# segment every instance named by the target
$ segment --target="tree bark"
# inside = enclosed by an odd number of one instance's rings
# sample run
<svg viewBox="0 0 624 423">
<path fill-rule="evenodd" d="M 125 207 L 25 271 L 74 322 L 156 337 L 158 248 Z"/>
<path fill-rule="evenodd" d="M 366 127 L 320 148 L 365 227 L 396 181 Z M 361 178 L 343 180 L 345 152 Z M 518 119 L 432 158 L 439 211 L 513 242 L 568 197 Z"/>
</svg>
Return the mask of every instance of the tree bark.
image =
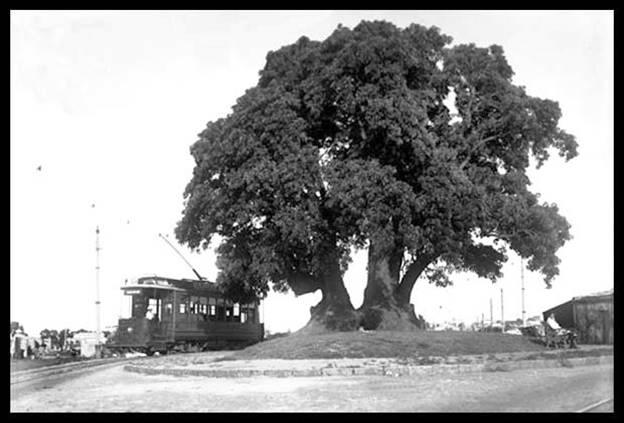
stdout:
<svg viewBox="0 0 624 423">
<path fill-rule="evenodd" d="M 363 307 L 370 307 L 390 303 L 394 301 L 395 292 L 398 286 L 401 265 L 403 257 L 403 247 L 395 247 L 388 253 L 380 252 L 372 242 L 368 252 L 368 260 L 367 285 L 365 289 L 364 296 Z"/>
<path fill-rule="evenodd" d="M 359 326 L 359 316 L 352 304 L 348 293 L 344 285 L 339 264 L 337 259 L 330 261 L 318 281 L 318 285 L 322 293 L 322 299 L 318 304 L 310 308 L 311 317 L 308 323 L 297 333 L 302 333 L 307 334 L 340 331 L 350 331 L 357 330 Z"/>
<path fill-rule="evenodd" d="M 402 246 L 395 245 L 390 251 L 380 251 L 372 241 L 369 248 L 367 285 L 365 291 L 363 305 L 357 310 L 360 314 L 360 325 L 367 330 L 412 330 L 417 328 L 415 320 L 410 317 L 409 308 L 400 307 L 396 296 L 399 286 L 399 279 L 404 250 Z"/>
<path fill-rule="evenodd" d="M 423 271 L 437 256 L 433 254 L 420 256 L 410 264 L 405 274 L 400 279 L 400 271 L 403 260 L 404 247 L 396 246 L 389 251 L 381 251 L 371 242 L 368 255 L 367 285 L 365 289 L 363 305 L 357 310 L 354 309 L 342 278 L 338 258 L 327 259 L 328 264 L 318 277 L 299 273 L 291 275 L 288 282 L 298 296 L 320 289 L 322 293 L 322 299 L 318 304 L 310 308 L 311 317 L 308 323 L 298 333 L 306 334 L 356 330 L 361 327 L 367 330 L 416 330 L 424 328 L 424 321 L 417 316 L 410 301 L 411 292 L 416 281 Z"/>
<path fill-rule="evenodd" d="M 400 270 L 403 259 L 404 247 L 396 246 L 389 252 L 377 251 L 373 243 L 369 248 L 367 285 L 365 292 L 363 304 L 358 311 L 361 317 L 360 324 L 365 330 L 412 330 L 424 328 L 424 321 L 416 315 L 413 306 L 410 302 L 411 293 L 415 282 L 422 272 L 433 259 L 434 255 L 424 255 L 411 264 L 404 276 L 400 279 Z"/>
<path fill-rule="evenodd" d="M 415 261 L 411 263 L 401 281 L 398 289 L 396 293 L 397 302 L 404 306 L 409 304 L 413 287 L 416 281 L 425 269 L 436 257 L 434 254 L 423 254 L 416 259 Z"/>
</svg>

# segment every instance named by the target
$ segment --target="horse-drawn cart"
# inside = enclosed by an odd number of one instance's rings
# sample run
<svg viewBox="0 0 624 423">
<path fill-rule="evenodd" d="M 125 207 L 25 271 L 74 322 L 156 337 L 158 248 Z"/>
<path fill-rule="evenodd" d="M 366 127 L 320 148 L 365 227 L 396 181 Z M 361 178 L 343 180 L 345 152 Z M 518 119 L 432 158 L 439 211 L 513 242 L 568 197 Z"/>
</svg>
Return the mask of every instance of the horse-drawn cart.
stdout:
<svg viewBox="0 0 624 423">
<path fill-rule="evenodd" d="M 545 335 L 544 336 L 544 342 L 547 347 L 560 348 L 565 348 L 566 346 L 569 348 L 577 348 L 576 342 L 577 336 L 574 330 L 563 329 L 552 329 L 549 325 L 545 323 L 544 328 Z"/>
<path fill-rule="evenodd" d="M 562 329 L 552 329 L 545 321 L 541 325 L 529 326 L 521 328 L 520 329 L 523 335 L 529 338 L 532 342 L 540 343 L 548 347 L 557 348 L 564 348 L 567 346 L 570 348 L 577 348 L 576 343 L 577 335 L 574 330 Z"/>
</svg>

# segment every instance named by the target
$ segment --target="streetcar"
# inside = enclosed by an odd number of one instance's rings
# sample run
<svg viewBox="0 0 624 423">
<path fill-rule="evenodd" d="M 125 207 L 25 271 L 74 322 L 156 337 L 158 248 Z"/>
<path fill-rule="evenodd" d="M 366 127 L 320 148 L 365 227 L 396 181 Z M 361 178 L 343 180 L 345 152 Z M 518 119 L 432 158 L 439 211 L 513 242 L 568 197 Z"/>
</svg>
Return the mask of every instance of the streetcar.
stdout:
<svg viewBox="0 0 624 423">
<path fill-rule="evenodd" d="M 157 352 L 164 354 L 174 351 L 192 352 L 211 349 L 240 348 L 262 341 L 264 337 L 264 326 L 259 317 L 259 301 L 241 304 L 230 301 L 220 294 L 215 283 L 202 279 L 175 279 L 157 276 L 145 276 L 124 284 L 121 288 L 125 296 L 131 296 L 130 317 L 119 319 L 117 330 L 105 347 L 111 353 L 139 352 L 151 355 Z"/>
</svg>

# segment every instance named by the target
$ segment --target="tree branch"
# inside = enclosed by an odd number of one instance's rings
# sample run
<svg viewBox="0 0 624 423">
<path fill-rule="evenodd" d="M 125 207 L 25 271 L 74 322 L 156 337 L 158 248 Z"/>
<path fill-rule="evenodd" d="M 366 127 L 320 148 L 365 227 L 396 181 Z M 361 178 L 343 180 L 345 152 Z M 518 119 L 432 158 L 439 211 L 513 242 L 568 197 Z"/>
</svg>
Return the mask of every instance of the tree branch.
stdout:
<svg viewBox="0 0 624 423">
<path fill-rule="evenodd" d="M 293 272 L 287 276 L 289 285 L 295 294 L 297 296 L 298 296 L 313 292 L 322 287 L 322 285 L 320 281 L 308 274 L 300 272 Z"/>
<path fill-rule="evenodd" d="M 519 229 L 512 233 L 510 232 L 502 232 L 497 224 L 497 226 L 491 230 L 486 232 L 484 230 L 480 235 L 481 238 L 488 237 L 494 237 L 503 239 L 508 242 L 511 238 L 519 235 L 534 236 L 536 235 L 535 232 L 527 229 Z"/>
<path fill-rule="evenodd" d="M 472 119 L 472 106 L 474 98 L 474 89 L 472 86 L 468 86 L 469 91 L 470 93 L 468 103 L 466 110 L 466 115 L 464 124 L 466 128 L 470 128 L 471 123 Z"/>
<path fill-rule="evenodd" d="M 408 268 L 401 280 L 397 292 L 397 298 L 402 302 L 409 302 L 412 289 L 417 279 L 428 265 L 440 255 L 436 253 L 431 254 L 424 254 L 420 256 L 408 266 Z"/>
<path fill-rule="evenodd" d="M 486 143 L 490 141 L 501 137 L 507 134 L 508 133 L 503 133 L 505 134 L 487 137 L 478 141 L 471 149 L 464 160 L 463 161 L 460 166 L 460 170 L 464 168 L 470 159 L 472 155 L 476 150 L 477 149 Z"/>
</svg>

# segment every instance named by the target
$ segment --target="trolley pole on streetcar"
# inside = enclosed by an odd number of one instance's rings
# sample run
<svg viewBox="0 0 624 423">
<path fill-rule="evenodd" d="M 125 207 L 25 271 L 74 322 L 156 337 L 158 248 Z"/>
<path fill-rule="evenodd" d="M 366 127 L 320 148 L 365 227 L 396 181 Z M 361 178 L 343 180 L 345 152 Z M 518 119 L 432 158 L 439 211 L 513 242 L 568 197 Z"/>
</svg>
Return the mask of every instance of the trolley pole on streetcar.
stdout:
<svg viewBox="0 0 624 423">
<path fill-rule="evenodd" d="M 99 272 L 100 268 L 99 263 L 99 253 L 100 249 L 99 240 L 99 226 L 96 226 L 96 268 L 95 266 L 96 274 L 96 299 L 95 303 L 96 307 L 96 341 L 95 350 L 96 358 L 101 358 L 101 349 L 100 338 L 101 334 L 100 323 L 100 307 L 99 284 Z"/>
</svg>

